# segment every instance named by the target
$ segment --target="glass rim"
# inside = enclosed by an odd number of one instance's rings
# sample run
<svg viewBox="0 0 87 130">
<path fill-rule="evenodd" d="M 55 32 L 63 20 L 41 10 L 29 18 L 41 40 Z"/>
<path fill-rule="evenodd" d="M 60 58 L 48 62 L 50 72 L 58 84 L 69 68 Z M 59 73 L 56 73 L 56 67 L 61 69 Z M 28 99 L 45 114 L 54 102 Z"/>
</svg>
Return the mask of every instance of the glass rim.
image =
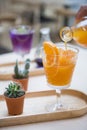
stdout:
<svg viewBox="0 0 87 130">
<path fill-rule="evenodd" d="M 67 44 L 67 48 L 70 48 L 77 54 L 79 53 L 79 49 L 73 45 L 71 45 Z M 54 56 L 58 56 L 62 54 L 55 54 L 54 52 L 54 55 L 52 54 L 46 54 L 44 51 L 44 49 L 45 48 L 41 47 L 41 51 L 43 51 L 44 52 L 44 56 L 45 55 Z M 64 43 L 57 43 L 57 45 L 56 43 L 57 47 L 62 48 L 62 47 L 66 48 L 65 47 Z M 73 55 L 71 54 L 66 54 L 69 55 Z M 68 50 L 70 49 L 67 49 Z M 65 50 L 65 49 L 64 49 L 64 50 Z"/>
<path fill-rule="evenodd" d="M 16 30 L 18 29 L 16 28 L 23 27 L 27 28 L 27 31 L 28 29 L 27 33 L 24 34 L 34 33 L 35 31 L 33 27 L 28 25 L 20 24 L 22 25 L 15 25 L 10 27 L 9 32 L 13 34 L 18 34 L 12 31 L 15 29 Z M 20 35 L 24 33 L 18 33 Z"/>
</svg>

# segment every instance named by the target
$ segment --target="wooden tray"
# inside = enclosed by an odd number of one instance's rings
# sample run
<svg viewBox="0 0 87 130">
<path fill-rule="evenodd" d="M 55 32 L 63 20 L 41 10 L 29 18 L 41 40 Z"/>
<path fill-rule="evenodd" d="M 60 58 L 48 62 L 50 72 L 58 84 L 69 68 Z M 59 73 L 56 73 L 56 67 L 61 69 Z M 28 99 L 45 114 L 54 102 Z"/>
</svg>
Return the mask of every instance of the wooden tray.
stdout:
<svg viewBox="0 0 87 130">
<path fill-rule="evenodd" d="M 62 111 L 52 112 L 47 112 L 46 107 L 46 105 L 52 103 L 56 102 L 56 96 L 55 91 L 51 90 L 38 92 L 28 92 L 26 95 L 25 101 L 23 114 L 15 116 L 12 116 L 8 115 L 7 108 L 5 103 L 4 98 L 1 94 L 0 99 L 0 127 L 7 126 L 18 125 L 30 123 L 46 121 L 51 121 L 60 119 L 71 118 L 81 116 L 87 113 L 87 95 L 79 91 L 75 90 L 67 89 L 62 91 L 62 102 L 63 100 L 66 106 L 67 106 L 66 109 L 60 110 Z"/>
<path fill-rule="evenodd" d="M 0 63 L 0 80 L 11 80 L 12 78 L 13 73 L 14 75 L 14 69 L 15 61 L 13 62 L 11 62 L 7 63 L 9 62 L 5 63 Z M 37 68 L 37 64 L 36 64 L 35 60 L 31 60 L 30 65 L 30 71 L 29 69 L 30 73 L 29 71 L 29 76 L 33 76 L 40 75 L 44 74 L 44 69 L 42 68 Z M 23 63 L 22 61 L 19 61 L 19 65 L 20 67 L 24 64 Z"/>
<path fill-rule="evenodd" d="M 13 66 L 3 66 L 5 67 L 0 67 L 0 80 L 11 80 L 12 79 L 13 71 Z M 29 75 L 30 76 L 43 75 L 44 73 L 44 69 L 42 68 L 34 68 L 30 70 Z"/>
</svg>

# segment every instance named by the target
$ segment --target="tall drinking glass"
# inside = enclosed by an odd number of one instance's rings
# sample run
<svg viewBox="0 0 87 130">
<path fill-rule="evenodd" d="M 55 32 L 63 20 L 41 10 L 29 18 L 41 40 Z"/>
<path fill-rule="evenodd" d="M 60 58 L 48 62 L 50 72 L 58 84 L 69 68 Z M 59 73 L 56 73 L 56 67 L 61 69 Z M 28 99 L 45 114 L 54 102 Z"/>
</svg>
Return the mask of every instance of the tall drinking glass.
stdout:
<svg viewBox="0 0 87 130">
<path fill-rule="evenodd" d="M 67 45 L 67 49 L 66 49 L 64 44 L 60 44 L 57 46 L 58 50 L 58 54 L 54 53 L 52 55 L 47 53 L 47 55 L 45 52 L 43 48 L 42 49 L 42 56 L 43 64 L 45 71 L 47 82 L 48 86 L 56 90 L 57 101 L 55 105 L 55 103 L 47 106 L 47 110 L 50 111 L 55 111 L 63 109 L 63 107 L 64 107 L 60 98 L 61 96 L 61 90 L 64 89 L 68 88 L 70 86 L 73 74 L 77 59 L 79 50 L 73 46 L 69 45 Z M 50 50 L 49 53 L 52 51 L 54 50 Z M 49 47 L 52 49 L 53 49 L 55 48 Z"/>
<path fill-rule="evenodd" d="M 32 28 L 26 25 L 21 25 L 11 28 L 10 33 L 10 35 L 13 47 L 13 51 L 19 54 L 23 57 L 24 57 L 24 55 L 29 53 L 32 45 L 32 43 L 34 31 Z"/>
</svg>

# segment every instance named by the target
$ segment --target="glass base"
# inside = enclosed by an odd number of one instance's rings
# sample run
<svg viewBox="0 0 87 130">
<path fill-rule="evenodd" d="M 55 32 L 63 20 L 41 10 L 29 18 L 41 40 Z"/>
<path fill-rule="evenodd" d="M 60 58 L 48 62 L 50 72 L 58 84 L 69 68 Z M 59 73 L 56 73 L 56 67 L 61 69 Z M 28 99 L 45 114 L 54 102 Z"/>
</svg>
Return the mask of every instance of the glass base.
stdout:
<svg viewBox="0 0 87 130">
<path fill-rule="evenodd" d="M 62 111 L 66 110 L 67 109 L 65 105 L 63 104 L 49 104 L 46 106 L 46 110 L 49 112 Z"/>
<path fill-rule="evenodd" d="M 57 86 L 47 83 L 49 87 L 50 87 L 56 90 L 56 96 L 55 94 L 56 98 L 56 102 L 53 104 L 49 104 L 46 106 L 46 110 L 49 112 L 62 111 L 66 110 L 67 108 L 65 103 L 63 102 L 62 101 L 62 97 L 61 90 L 64 89 L 68 88 L 70 85 L 71 84 L 69 84 L 62 86 Z"/>
</svg>

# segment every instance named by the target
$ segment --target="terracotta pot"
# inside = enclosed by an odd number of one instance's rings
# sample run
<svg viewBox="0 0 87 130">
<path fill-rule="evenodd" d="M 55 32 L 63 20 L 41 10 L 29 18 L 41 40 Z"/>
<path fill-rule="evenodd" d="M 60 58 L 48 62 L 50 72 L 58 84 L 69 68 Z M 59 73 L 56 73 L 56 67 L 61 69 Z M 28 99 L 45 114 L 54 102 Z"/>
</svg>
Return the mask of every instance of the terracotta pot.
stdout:
<svg viewBox="0 0 87 130">
<path fill-rule="evenodd" d="M 28 89 L 28 85 L 29 77 L 27 78 L 21 79 L 17 79 L 13 76 L 12 75 L 12 79 L 15 83 L 16 82 L 20 83 L 25 91 L 29 90 Z"/>
<path fill-rule="evenodd" d="M 23 113 L 23 109 L 24 103 L 25 93 L 23 96 L 16 98 L 10 98 L 4 95 L 6 102 L 8 110 L 8 113 L 12 115 L 17 115 Z"/>
</svg>

